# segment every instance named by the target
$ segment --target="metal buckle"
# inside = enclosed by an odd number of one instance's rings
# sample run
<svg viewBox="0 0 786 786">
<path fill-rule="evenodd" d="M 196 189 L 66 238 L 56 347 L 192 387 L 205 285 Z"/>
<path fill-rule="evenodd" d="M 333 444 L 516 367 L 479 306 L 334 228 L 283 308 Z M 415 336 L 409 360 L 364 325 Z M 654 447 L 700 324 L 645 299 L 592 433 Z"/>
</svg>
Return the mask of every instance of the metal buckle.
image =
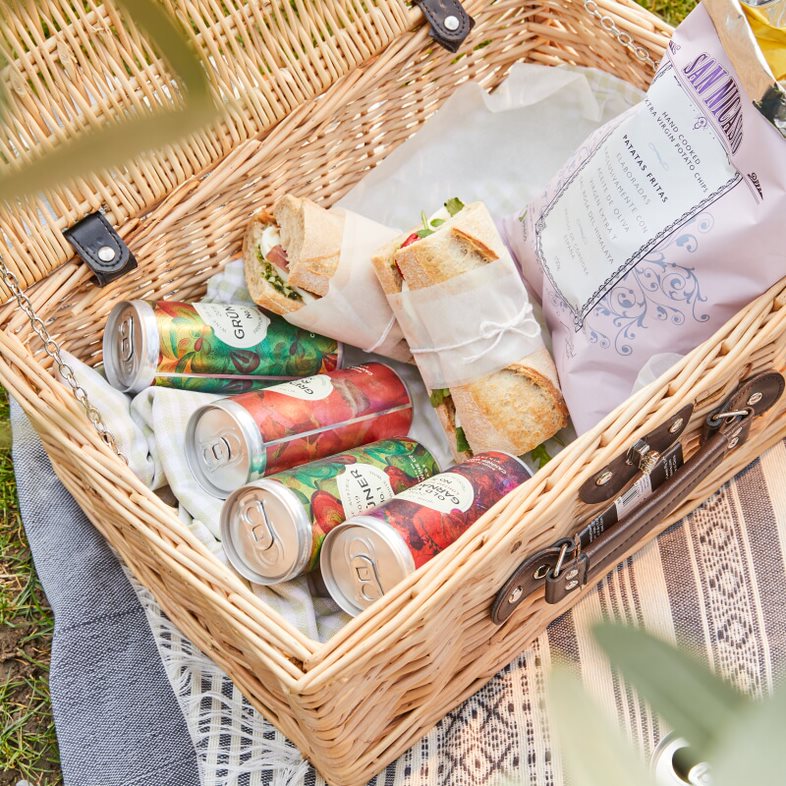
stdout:
<svg viewBox="0 0 786 786">
<path fill-rule="evenodd" d="M 562 546 L 556 563 L 553 572 L 553 577 L 556 578 L 559 576 L 564 560 L 568 550 L 569 544 L 565 542 Z"/>
<path fill-rule="evenodd" d="M 751 407 L 747 407 L 743 410 L 738 410 L 727 412 L 719 412 L 711 414 L 707 419 L 707 423 L 712 427 L 715 428 L 720 426 L 722 420 L 732 420 L 739 417 L 740 418 L 752 415 L 754 411 Z"/>
<path fill-rule="evenodd" d="M 581 542 L 578 535 L 574 535 L 572 542 L 566 542 L 562 544 L 555 566 L 551 575 L 552 580 L 558 578 L 560 574 L 567 555 L 570 551 L 573 560 L 579 557 L 581 550 Z"/>
<path fill-rule="evenodd" d="M 629 449 L 627 460 L 629 464 L 633 464 L 639 468 L 639 470 L 645 474 L 650 474 L 657 464 L 661 457 L 661 453 L 657 450 L 653 450 L 649 444 L 643 440 L 639 440 Z"/>
</svg>

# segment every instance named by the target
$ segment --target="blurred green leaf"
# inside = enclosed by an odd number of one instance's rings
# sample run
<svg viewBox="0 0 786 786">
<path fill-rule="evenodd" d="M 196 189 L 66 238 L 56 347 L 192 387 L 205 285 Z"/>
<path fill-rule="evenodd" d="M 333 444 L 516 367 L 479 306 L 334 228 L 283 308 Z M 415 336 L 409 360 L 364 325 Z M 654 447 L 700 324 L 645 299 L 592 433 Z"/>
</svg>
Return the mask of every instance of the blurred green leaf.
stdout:
<svg viewBox="0 0 786 786">
<path fill-rule="evenodd" d="M 149 36 L 172 71 L 181 82 L 184 99 L 183 107 L 178 109 L 130 112 L 99 128 L 86 130 L 71 140 L 57 145 L 52 151 L 37 159 L 0 176 L 0 200 L 12 200 L 53 187 L 65 181 L 101 169 L 120 165 L 143 152 L 174 143 L 205 126 L 217 117 L 218 108 L 211 96 L 209 80 L 201 61 L 176 23 L 155 0 L 115 0 Z"/>
<path fill-rule="evenodd" d="M 728 732 L 735 719 L 747 704 L 747 699 L 729 684 L 712 674 L 704 664 L 663 641 L 635 628 L 606 623 L 594 627 L 595 637 L 612 663 L 651 706 L 679 735 L 687 740 L 699 756 L 704 757 Z"/>
<path fill-rule="evenodd" d="M 607 720 L 600 709 L 585 693 L 580 681 L 567 667 L 558 666 L 553 669 L 550 681 L 550 696 L 551 716 L 559 739 L 560 747 L 573 786 L 653 786 L 654 782 L 643 764 L 618 729 Z"/>
<path fill-rule="evenodd" d="M 744 784 L 773 786 L 784 782 L 784 763 L 780 746 L 786 738 L 786 689 L 782 686 L 773 696 L 762 702 L 750 702 L 728 729 L 726 734 L 706 759 L 711 763 L 714 786 L 740 786 Z"/>
<path fill-rule="evenodd" d="M 156 0 L 113 0 L 120 6 L 124 7 L 135 23 L 145 30 L 154 41 L 173 72 L 180 78 L 185 92 L 189 95 L 189 99 L 210 100 L 210 85 L 200 59 L 193 49 L 177 24 Z"/>
</svg>

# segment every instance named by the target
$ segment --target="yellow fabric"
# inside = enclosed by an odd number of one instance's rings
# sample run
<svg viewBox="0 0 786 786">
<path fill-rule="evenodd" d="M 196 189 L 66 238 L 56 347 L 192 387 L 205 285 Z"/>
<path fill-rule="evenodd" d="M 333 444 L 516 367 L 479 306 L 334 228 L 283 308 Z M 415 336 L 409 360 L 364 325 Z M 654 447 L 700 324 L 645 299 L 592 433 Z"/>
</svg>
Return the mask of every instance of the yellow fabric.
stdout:
<svg viewBox="0 0 786 786">
<path fill-rule="evenodd" d="M 749 23 L 765 58 L 777 81 L 786 78 L 786 28 L 779 28 L 770 24 L 762 12 L 743 3 L 742 5 Z"/>
</svg>

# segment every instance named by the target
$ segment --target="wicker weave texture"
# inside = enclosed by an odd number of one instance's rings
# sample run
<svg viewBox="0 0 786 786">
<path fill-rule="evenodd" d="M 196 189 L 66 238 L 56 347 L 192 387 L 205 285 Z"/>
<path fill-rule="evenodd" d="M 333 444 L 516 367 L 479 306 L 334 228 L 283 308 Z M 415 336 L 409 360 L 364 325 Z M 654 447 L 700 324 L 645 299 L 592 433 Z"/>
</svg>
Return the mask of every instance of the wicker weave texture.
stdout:
<svg viewBox="0 0 786 786">
<path fill-rule="evenodd" d="M 530 597 L 500 629 L 490 623 L 489 610 L 495 594 L 523 556 L 574 530 L 590 511 L 577 500 L 577 488 L 609 460 L 690 401 L 697 403 L 685 446 L 688 455 L 696 448 L 701 420 L 744 375 L 786 363 L 786 281 L 751 305 L 662 380 L 647 388 L 566 449 L 528 484 L 504 500 L 466 535 L 325 644 L 311 641 L 256 599 L 239 577 L 217 562 L 181 527 L 173 511 L 140 483 L 99 439 L 76 402 L 54 376 L 24 317 L 9 304 L 0 315 L 0 380 L 18 398 L 40 432 L 58 473 L 83 508 L 183 632 L 226 669 L 248 698 L 302 750 L 334 786 L 360 786 L 519 653 L 562 609 Z M 426 120 L 461 83 L 471 78 L 495 87 L 515 62 L 572 63 L 601 67 L 644 87 L 650 69 L 619 45 L 579 3 L 508 0 L 465 3 L 478 22 L 461 53 L 455 56 L 433 46 L 418 14 L 399 3 L 295 2 L 279 6 L 199 3 L 170 4 L 191 18 L 194 34 L 215 60 L 215 89 L 227 92 L 237 82 L 240 95 L 220 129 L 129 167 L 122 173 L 101 175 L 59 195 L 45 222 L 33 204 L 3 218 L 14 263 L 31 281 L 58 267 L 28 291 L 33 304 L 68 349 L 91 362 L 100 360 L 100 333 L 110 307 L 120 298 L 198 297 L 206 279 L 237 252 L 248 216 L 279 193 L 292 190 L 329 206 Z M 16 56 L 6 78 L 27 63 L 41 75 L 55 69 L 58 79 L 41 76 L 51 101 L 18 100 L 13 110 L 31 124 L 34 113 L 70 105 L 75 89 L 61 71 L 67 59 L 59 42 L 104 19 L 121 29 L 111 51 L 118 62 L 144 49 L 144 42 L 107 7 L 45 5 L 40 13 L 54 21 L 45 30 L 26 5 L 0 23 L 5 47 Z M 101 291 L 90 284 L 84 267 L 65 260 L 59 230 L 104 201 L 140 263 L 139 270 Z M 676 520 L 786 432 L 785 402 L 754 426 L 749 442 L 659 527 Z M 603 0 L 598 7 L 658 59 L 669 29 L 632 3 Z M 119 85 L 104 114 L 165 81 L 152 62 Z M 79 39 L 85 79 L 96 79 L 110 60 L 102 34 Z M 50 143 L 43 120 L 37 127 L 36 150 Z M 261 63 L 269 64 L 269 95 L 259 83 Z M 352 48 L 338 44 L 352 25 Z M 263 16 L 273 26 L 254 27 Z M 325 23 L 344 14 L 345 23 Z"/>
</svg>

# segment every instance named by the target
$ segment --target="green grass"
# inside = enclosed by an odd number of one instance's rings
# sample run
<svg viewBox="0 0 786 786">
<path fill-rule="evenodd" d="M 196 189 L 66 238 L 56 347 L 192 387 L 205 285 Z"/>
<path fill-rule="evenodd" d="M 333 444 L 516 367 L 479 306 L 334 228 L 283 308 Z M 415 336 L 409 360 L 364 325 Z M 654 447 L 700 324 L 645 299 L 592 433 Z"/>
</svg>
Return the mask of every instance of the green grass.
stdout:
<svg viewBox="0 0 786 786">
<path fill-rule="evenodd" d="M 696 4 L 695 0 L 638 0 L 640 5 L 663 18 L 672 25 L 675 26 L 694 8 Z"/>
<path fill-rule="evenodd" d="M 49 701 L 48 670 L 53 622 L 51 614 L 35 574 L 17 509 L 16 489 L 8 441 L 8 405 L 3 393 L 0 408 L 0 786 L 14 786 L 22 778 L 37 786 L 56 786 L 61 783 L 56 740 Z M 642 5 L 675 25 L 695 6 L 694 0 L 640 0 Z"/>
<path fill-rule="evenodd" d="M 14 786 L 21 778 L 36 786 L 54 786 L 62 783 L 59 767 L 57 745 L 49 698 L 48 675 L 53 619 L 34 570 L 17 507 L 16 488 L 10 451 L 10 433 L 7 399 L 3 391 L 0 401 L 0 786 Z"/>
</svg>

